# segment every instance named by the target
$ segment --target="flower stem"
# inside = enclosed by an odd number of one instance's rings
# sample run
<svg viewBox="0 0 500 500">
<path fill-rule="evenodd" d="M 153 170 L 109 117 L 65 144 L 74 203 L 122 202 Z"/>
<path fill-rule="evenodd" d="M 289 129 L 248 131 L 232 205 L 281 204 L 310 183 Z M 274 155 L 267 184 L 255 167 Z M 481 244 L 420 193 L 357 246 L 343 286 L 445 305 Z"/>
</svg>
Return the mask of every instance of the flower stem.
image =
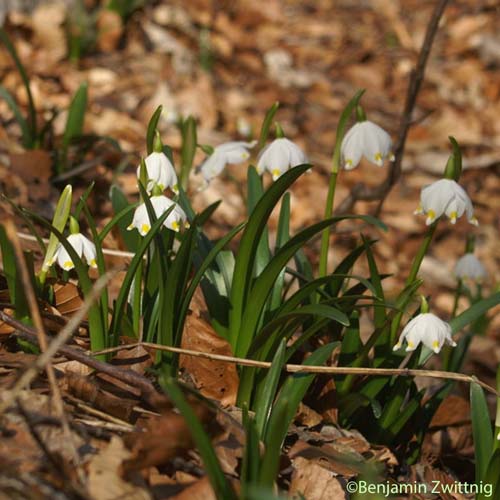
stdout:
<svg viewBox="0 0 500 500">
<path fill-rule="evenodd" d="M 319 269 L 319 277 L 327 276 L 328 254 L 330 234 L 330 227 L 328 227 L 322 233 Z M 325 209 L 324 218 L 327 219 L 331 217 L 333 212 L 333 207 L 336 187 L 338 172 L 334 170 L 330 177 L 328 195 Z"/>
<path fill-rule="evenodd" d="M 438 224 L 438 220 L 437 220 L 431 224 L 428 229 L 425 237 L 415 257 L 409 274 L 405 283 L 405 287 L 413 283 L 417 277 L 418 272 L 421 266 L 423 260 L 428 250 Z M 393 344 L 399 328 L 403 314 L 403 312 L 399 312 L 395 317 L 391 327 L 391 344 Z"/>
<path fill-rule="evenodd" d="M 500 449 L 500 398 L 497 398 L 497 411 L 495 425 L 494 441 L 493 448 L 494 450 L 499 449 Z M 500 392 L 500 364 L 497 370 L 497 392 Z"/>
<path fill-rule="evenodd" d="M 463 284 L 462 279 L 459 278 L 455 292 L 454 299 L 454 303 L 451 315 L 452 320 L 456 315 L 458 310 L 459 300 L 462 294 L 462 292 Z"/>
</svg>

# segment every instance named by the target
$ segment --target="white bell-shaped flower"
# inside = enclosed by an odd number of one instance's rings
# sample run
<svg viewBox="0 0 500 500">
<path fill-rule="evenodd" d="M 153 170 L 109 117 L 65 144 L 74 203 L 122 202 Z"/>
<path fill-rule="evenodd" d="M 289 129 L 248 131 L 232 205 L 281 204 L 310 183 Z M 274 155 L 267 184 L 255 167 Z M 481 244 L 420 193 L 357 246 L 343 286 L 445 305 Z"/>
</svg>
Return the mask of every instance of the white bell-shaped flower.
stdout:
<svg viewBox="0 0 500 500">
<path fill-rule="evenodd" d="M 169 229 L 178 232 L 183 224 L 185 227 L 187 218 L 183 209 L 175 202 L 163 195 L 153 196 L 150 199 L 152 205 L 157 219 L 173 205 L 175 206 L 164 222 L 163 225 Z M 132 222 L 127 228 L 129 230 L 136 228 L 143 237 L 150 231 L 152 225 L 148 213 L 147 208 L 145 203 L 142 203 L 136 208 Z"/>
<path fill-rule="evenodd" d="M 280 176 L 291 168 L 308 162 L 307 157 L 298 146 L 287 138 L 282 137 L 276 139 L 262 150 L 259 156 L 257 167 L 257 172 L 261 175 L 266 170 L 271 173 L 273 180 L 277 180 Z"/>
<path fill-rule="evenodd" d="M 94 243 L 80 233 L 73 234 L 70 234 L 67 238 L 68 243 L 71 245 L 81 259 L 82 255 L 89 266 L 95 268 L 97 267 L 96 260 L 96 249 Z M 65 270 L 70 270 L 74 268 L 74 264 L 70 256 L 60 242 L 57 247 L 54 255 L 49 264 L 50 266 L 56 261 L 61 268 Z"/>
<path fill-rule="evenodd" d="M 344 136 L 341 146 L 341 154 L 343 161 L 343 165 L 346 170 L 352 170 L 358 165 L 363 155 L 369 161 L 380 167 L 382 167 L 386 157 L 393 161 L 394 157 L 392 153 L 392 140 L 388 133 L 378 125 L 368 120 L 364 120 L 355 124 Z"/>
<path fill-rule="evenodd" d="M 199 168 L 199 170 L 203 176 L 206 184 L 213 178 L 220 174 L 227 164 L 239 164 L 244 162 L 249 159 L 250 155 L 248 150 L 256 145 L 256 141 L 249 142 L 237 141 L 232 142 L 227 142 L 215 147 L 213 152 L 203 163 Z"/>
<path fill-rule="evenodd" d="M 449 218 L 451 223 L 455 224 L 457 219 L 465 213 L 470 224 L 478 226 L 478 222 L 476 218 L 473 214 L 474 210 L 470 199 L 465 191 L 456 181 L 444 178 L 437 181 L 423 188 L 421 192 L 420 203 L 414 214 L 423 214 L 427 215 L 426 224 L 431 225 L 435 220 L 444 214 Z"/>
<path fill-rule="evenodd" d="M 398 342 L 394 347 L 394 351 L 400 349 L 405 339 L 407 344 L 406 351 L 412 351 L 416 349 L 421 342 L 438 354 L 445 343 L 455 347 L 456 345 L 451 336 L 451 328 L 449 324 L 443 321 L 435 315 L 431 313 L 421 313 L 411 320 L 405 327 L 402 332 Z"/>
<path fill-rule="evenodd" d="M 152 191 L 154 186 L 157 185 L 162 191 L 170 187 L 174 193 L 178 194 L 178 179 L 174 167 L 166 155 L 162 152 L 152 152 L 144 160 L 146 166 L 148 181 L 147 188 L 148 194 Z M 137 177 L 140 178 L 140 164 L 137 169 Z"/>
<path fill-rule="evenodd" d="M 467 253 L 460 258 L 457 262 L 455 266 L 454 271 L 455 276 L 459 279 L 466 280 L 472 280 L 478 282 L 484 279 L 487 275 L 486 270 L 483 265 L 475 255 L 471 253 Z"/>
</svg>

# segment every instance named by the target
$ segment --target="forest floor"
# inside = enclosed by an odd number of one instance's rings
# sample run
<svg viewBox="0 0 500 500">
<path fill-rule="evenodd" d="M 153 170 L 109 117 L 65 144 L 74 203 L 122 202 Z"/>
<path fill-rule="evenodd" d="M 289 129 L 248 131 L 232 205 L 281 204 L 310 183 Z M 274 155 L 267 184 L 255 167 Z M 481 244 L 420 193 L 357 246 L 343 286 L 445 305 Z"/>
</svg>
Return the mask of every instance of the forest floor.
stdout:
<svg viewBox="0 0 500 500">
<path fill-rule="evenodd" d="M 171 0 L 140 9 L 124 24 L 114 15 L 100 15 L 87 53 L 76 62 L 69 61 L 64 23 L 69 12 L 63 3 L 43 4 L 31 12 L 10 12 L 4 22 L 29 75 L 37 109 L 48 117 L 53 109 L 61 110 L 53 120 L 54 145 L 62 134 L 71 97 L 83 80 L 89 83 L 89 101 L 85 121 L 85 134 L 111 137 L 120 143 L 120 153 L 103 141 L 95 143 L 78 167 L 53 178 L 50 150 L 23 151 L 18 129 L 5 102 L 0 101 L 0 191 L 19 204 L 50 218 L 62 186 L 71 182 L 77 198 L 93 180 L 97 183 L 88 204 L 100 228 L 113 216 L 108 191 L 115 182 L 132 198 L 137 194 L 135 169 L 145 150 L 146 125 L 158 105 L 165 107 L 159 126 L 164 144 L 171 145 L 178 160 L 181 137 L 172 117 L 194 115 L 198 124 L 198 143 L 213 145 L 257 134 L 268 107 L 279 100 L 278 119 L 288 137 L 301 145 L 313 166 L 311 174 L 302 176 L 291 189 L 292 233 L 323 218 L 336 126 L 342 109 L 359 88 L 367 89 L 362 102 L 369 117 L 396 138 L 409 82 L 435 2 L 426 0 L 304 1 L 263 0 L 224 2 Z M 84 474 L 90 496 L 102 500 L 117 498 L 212 498 L 212 493 L 184 423 L 160 396 L 153 411 L 142 399 L 141 390 L 109 373 L 89 379 L 90 368 L 80 361 L 63 356 L 54 359 L 71 425 L 65 432 L 53 412 L 46 377 L 41 375 L 20 397 L 18 412 L 6 414 L 0 428 L 0 496 L 10 498 L 85 498 L 75 485 Z M 379 216 L 390 229 L 385 233 L 366 226 L 363 233 L 380 241 L 373 249 L 381 272 L 392 275 L 384 281 L 387 296 L 398 294 L 425 231 L 424 217 L 414 215 L 421 187 L 441 177 L 450 151 L 448 135 L 456 138 L 463 150 L 464 168 L 461 183 L 473 201 L 478 220 L 476 253 L 489 273 L 483 288 L 491 291 L 500 281 L 500 119 L 500 20 L 495 0 L 463 0 L 449 4 L 439 27 L 415 110 L 403 160 L 401 179 L 385 199 Z M 359 472 L 334 458 L 343 451 L 384 465 L 389 476 L 401 466 L 396 451 L 367 441 L 358 431 L 336 428 L 335 411 L 302 406 L 288 450 L 289 470 L 282 477 L 282 487 L 292 494 L 309 490 L 308 499 L 345 498 L 342 485 Z M 420 461 L 403 473 L 410 480 L 470 480 L 474 472 L 468 387 L 458 385 L 434 417 Z M 234 403 L 236 370 L 218 362 L 186 359 L 182 363 L 199 389 L 223 405 L 216 413 L 217 453 L 227 475 L 236 477 L 243 437 Z M 450 317 L 456 284 L 452 272 L 471 227 L 462 217 L 456 225 L 440 224 L 420 274 L 436 315 Z M 217 238 L 246 217 L 243 189 L 247 167 L 234 164 L 200 192 L 201 178 L 192 171 L 188 195 L 198 211 L 217 200 L 223 200 L 207 229 L 209 237 Z M 500 357 L 500 309 L 494 310 L 487 334 L 474 337 L 464 369 L 493 386 Z M 0 386 L 12 385 L 20 369 L 33 363 L 36 355 L 17 350 L 8 325 L 0 328 Z M 357 184 L 377 185 L 386 175 L 387 165 L 381 169 L 363 161 L 356 170 L 340 173 L 335 204 L 339 205 Z M 194 331 L 191 345 L 227 354 L 226 346 L 218 346 L 202 317 L 204 305 L 198 296 L 188 328 Z M 21 79 L 7 52 L 0 48 L 0 75 L 3 84 L 24 107 L 27 103 Z M 332 240 L 329 262 L 336 264 L 354 247 L 359 226 L 345 221 Z M 118 353 L 113 364 L 145 374 L 155 355 L 141 347 Z M 75 288 L 63 286 L 54 314 L 68 314 L 82 305 Z M 378 202 L 357 202 L 355 213 L 375 213 Z M 312 259 L 319 259 L 319 239 L 307 249 Z M 121 250 L 122 242 L 111 235 L 106 247 Z M 275 238 L 278 214 L 272 216 L 270 238 Z M 123 266 L 128 259 L 108 257 L 115 266 Z M 75 449 L 86 458 L 74 467 Z M 367 314 L 361 318 L 367 332 L 372 320 Z M 354 272 L 367 275 L 364 260 Z M 194 164 L 200 164 L 205 154 L 199 149 Z M 208 412 L 201 416 L 208 422 L 215 416 Z M 442 499 L 471 498 L 457 494 Z M 211 376 L 214 371 L 221 374 L 216 383 Z M 21 220 L 18 231 L 28 233 Z M 74 341 L 86 346 L 85 338 Z"/>
</svg>

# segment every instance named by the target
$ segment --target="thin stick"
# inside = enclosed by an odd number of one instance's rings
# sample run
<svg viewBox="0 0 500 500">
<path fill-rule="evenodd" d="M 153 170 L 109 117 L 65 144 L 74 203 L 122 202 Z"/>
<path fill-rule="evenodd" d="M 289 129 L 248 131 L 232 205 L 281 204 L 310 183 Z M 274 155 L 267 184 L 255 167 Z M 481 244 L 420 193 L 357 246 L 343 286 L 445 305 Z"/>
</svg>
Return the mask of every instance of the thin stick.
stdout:
<svg viewBox="0 0 500 500">
<path fill-rule="evenodd" d="M 33 365 L 27 368 L 10 391 L 7 391 L 3 400 L 0 404 L 0 415 L 4 413 L 8 407 L 12 405 L 17 398 L 20 392 L 32 382 L 37 376 L 39 371 L 48 366 L 55 355 L 64 345 L 67 341 L 77 329 L 93 303 L 97 299 L 109 280 L 115 273 L 109 272 L 99 278 L 96 282 L 91 292 L 78 311 L 61 330 L 57 336 L 37 359 Z M 15 322 L 18 328 L 19 322 L 15 321 L 0 310 L 0 318 L 4 321 L 11 324 Z M 41 328 L 37 327 L 36 330 L 43 331 L 43 324 Z M 32 330 L 27 328 L 31 332 Z"/>
<path fill-rule="evenodd" d="M 153 406 L 157 400 L 157 392 L 150 380 L 136 372 L 132 370 L 120 368 L 96 359 L 79 349 L 65 345 L 61 345 L 57 350 L 62 355 L 71 360 L 77 361 L 101 373 L 107 374 L 139 389 L 143 398 Z M 13 335 L 35 344 L 37 343 L 36 333 L 34 329 L 22 323 L 0 310 L 0 319 L 16 329 Z M 71 318 L 70 322 L 77 316 L 76 315 Z"/>
<path fill-rule="evenodd" d="M 103 248 L 102 250 L 105 255 L 114 256 L 124 258 L 133 258 L 135 254 L 131 252 L 118 250 L 110 249 Z M 37 242 L 37 238 L 35 236 L 21 232 L 17 232 L 18 237 L 24 240 L 28 241 Z M 42 238 L 43 242 L 48 243 L 49 240 L 46 238 Z"/>
<path fill-rule="evenodd" d="M 18 270 L 20 271 L 21 280 L 30 311 L 30 315 L 37 332 L 39 345 L 42 353 L 48 352 L 47 337 L 35 294 L 24 256 L 14 223 L 10 218 L 5 223 L 5 229 L 7 236 L 12 244 L 16 258 Z M 56 413 L 60 420 L 62 425 L 63 433 L 68 443 L 71 454 L 81 482 L 84 477 L 83 470 L 81 470 L 79 456 L 74 442 L 65 411 L 62 397 L 53 366 L 49 359 L 45 366 L 46 371 L 52 395 Z M 17 399 L 18 393 L 12 391 L 14 397 L 13 401 Z"/>
<path fill-rule="evenodd" d="M 351 375 L 402 376 L 424 377 L 459 381 L 469 383 L 477 383 L 490 393 L 500 397 L 500 393 L 496 389 L 481 381 L 475 377 L 459 373 L 433 370 L 398 368 L 399 369 L 379 368 L 347 367 L 338 367 L 310 365 L 285 364 L 282 370 L 292 373 L 315 373 Z M 144 342 L 126 345 L 95 352 L 94 355 L 116 352 L 140 346 L 156 350 L 163 351 L 172 352 L 185 355 L 241 365 L 246 366 L 257 367 L 269 369 L 271 366 L 271 362 L 261 361 L 192 350 L 167 346 Z"/>
<path fill-rule="evenodd" d="M 392 188 L 398 180 L 401 174 L 401 165 L 408 132 L 412 122 L 412 115 L 424 76 L 428 59 L 439 24 L 441 18 L 449 0 L 438 0 L 426 30 L 425 38 L 420 51 L 416 67 L 411 74 L 403 113 L 400 121 L 399 132 L 394 152 L 395 159 L 390 168 L 386 179 L 378 185 L 370 187 L 362 183 L 355 185 L 348 196 L 341 202 L 334 213 L 341 214 L 351 211 L 357 201 L 380 201 L 376 211 L 379 213 L 386 198 Z"/>
</svg>

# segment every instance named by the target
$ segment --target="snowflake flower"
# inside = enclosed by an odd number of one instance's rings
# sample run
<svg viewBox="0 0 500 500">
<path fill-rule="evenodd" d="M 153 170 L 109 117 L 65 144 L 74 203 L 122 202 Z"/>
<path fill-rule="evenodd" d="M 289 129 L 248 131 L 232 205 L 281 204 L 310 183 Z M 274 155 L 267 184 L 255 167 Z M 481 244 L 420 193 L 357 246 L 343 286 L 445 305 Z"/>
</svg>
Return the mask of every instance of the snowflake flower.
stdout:
<svg viewBox="0 0 500 500">
<path fill-rule="evenodd" d="M 423 188 L 421 192 L 420 204 L 414 214 L 423 214 L 427 215 L 426 224 L 430 225 L 439 217 L 444 214 L 449 217 L 451 223 L 455 224 L 457 219 L 465 213 L 470 224 L 478 226 L 478 222 L 473 213 L 474 210 L 470 199 L 465 191 L 456 181 L 446 178 L 437 181 Z"/>
<path fill-rule="evenodd" d="M 394 157 L 391 150 L 392 146 L 392 140 L 388 133 L 378 125 L 368 120 L 364 120 L 355 124 L 344 136 L 341 146 L 341 155 L 343 159 L 344 169 L 349 170 L 355 169 L 364 155 L 366 159 L 380 167 L 382 167 L 386 157 L 393 161 Z"/>
<path fill-rule="evenodd" d="M 421 342 L 436 353 L 439 353 L 445 342 L 452 346 L 457 346 L 451 336 L 451 329 L 450 325 L 431 313 L 421 313 L 410 321 L 405 327 L 402 332 L 398 342 L 394 347 L 394 351 L 400 349 L 405 339 L 407 343 L 406 351 L 414 351 Z"/>
<path fill-rule="evenodd" d="M 84 257 L 89 266 L 95 268 L 97 267 L 96 260 L 96 249 L 94 243 L 80 233 L 73 234 L 70 234 L 67 238 L 68 243 L 71 245 L 80 258 Z M 60 242 L 57 247 L 54 255 L 49 264 L 50 266 L 56 261 L 61 268 L 65 270 L 70 270 L 74 268 L 74 263 L 66 250 Z"/>
<path fill-rule="evenodd" d="M 306 155 L 298 146 L 287 138 L 282 137 L 276 139 L 262 150 L 259 156 L 257 167 L 257 172 L 261 175 L 266 170 L 271 173 L 273 180 L 277 180 L 281 175 L 291 168 L 308 162 Z"/>
<path fill-rule="evenodd" d="M 171 213 L 167 217 L 163 224 L 166 228 L 179 232 L 181 225 L 186 225 L 187 218 L 183 209 L 175 202 L 163 195 L 153 196 L 150 199 L 152 205 L 156 216 L 158 218 L 173 205 L 175 206 Z M 127 229 L 130 230 L 136 228 L 143 237 L 150 231 L 152 225 L 148 215 L 146 204 L 143 203 L 135 209 L 133 220 Z"/>
</svg>

